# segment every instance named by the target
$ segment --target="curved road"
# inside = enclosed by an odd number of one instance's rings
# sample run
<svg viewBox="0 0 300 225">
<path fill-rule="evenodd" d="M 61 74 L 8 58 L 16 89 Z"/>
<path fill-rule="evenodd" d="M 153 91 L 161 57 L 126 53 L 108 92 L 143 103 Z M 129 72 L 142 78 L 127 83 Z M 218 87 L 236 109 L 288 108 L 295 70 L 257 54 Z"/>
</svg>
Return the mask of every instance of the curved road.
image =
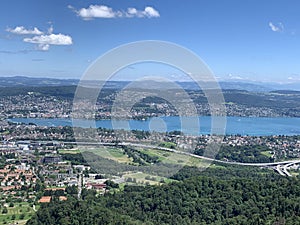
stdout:
<svg viewBox="0 0 300 225">
<path fill-rule="evenodd" d="M 280 175 L 285 176 L 292 176 L 287 170 L 287 168 L 293 165 L 298 164 L 300 163 L 300 159 L 296 160 L 291 160 L 278 162 L 268 163 L 244 163 L 240 162 L 224 161 L 197 155 L 190 153 L 177 150 L 168 148 L 151 145 L 140 144 L 127 142 L 118 143 L 119 146 L 127 146 L 138 147 L 154 149 L 171 152 L 178 154 L 181 154 L 190 156 L 195 158 L 199 158 L 204 160 L 218 162 L 218 163 L 236 165 L 246 166 L 265 167 L 273 167 L 275 171 L 277 171 Z M 115 146 L 116 144 L 114 143 L 91 142 L 90 142 L 65 142 L 65 144 L 89 145 L 96 145 L 111 146 Z"/>
<path fill-rule="evenodd" d="M 192 153 L 184 152 L 168 148 L 161 147 L 157 146 L 148 145 L 131 143 L 127 143 L 123 142 L 124 143 L 120 143 L 120 145 L 124 145 L 136 147 L 141 147 L 155 149 L 167 151 L 172 152 L 179 154 L 182 154 L 197 158 L 200 158 L 209 161 L 219 162 L 219 163 L 236 165 L 249 166 L 256 166 L 260 167 L 269 166 L 286 165 L 287 164 L 288 166 L 300 163 L 300 160 L 293 160 L 277 162 L 269 163 L 245 163 L 228 161 L 224 161 L 206 157 L 193 154 Z"/>
</svg>

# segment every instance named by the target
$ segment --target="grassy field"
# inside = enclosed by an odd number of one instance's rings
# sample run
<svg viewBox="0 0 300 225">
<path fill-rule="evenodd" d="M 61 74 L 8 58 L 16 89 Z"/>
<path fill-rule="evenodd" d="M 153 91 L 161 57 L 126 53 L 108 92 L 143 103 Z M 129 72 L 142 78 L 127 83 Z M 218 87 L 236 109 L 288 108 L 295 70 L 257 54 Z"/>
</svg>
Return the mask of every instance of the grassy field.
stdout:
<svg viewBox="0 0 300 225">
<path fill-rule="evenodd" d="M 271 151 L 262 151 L 261 154 L 267 156 L 267 157 L 271 157 L 273 155 L 269 152 Z"/>
<path fill-rule="evenodd" d="M 80 150 L 76 149 L 67 149 L 65 150 L 59 150 L 59 154 L 76 154 L 80 153 Z"/>
<path fill-rule="evenodd" d="M 128 184 L 136 184 L 147 185 L 145 184 L 153 185 L 157 185 L 161 183 L 169 183 L 173 181 L 172 179 L 153 175 L 140 172 L 137 172 L 133 173 L 129 173 L 124 175 L 123 177 L 126 179 L 131 178 L 132 180 L 135 179 L 135 182 L 125 182 Z"/>
<path fill-rule="evenodd" d="M 127 156 L 123 151 L 121 148 L 107 147 L 102 147 L 100 148 L 95 148 L 93 149 L 89 148 L 88 150 L 84 150 L 84 149 L 81 151 L 86 151 L 91 152 L 104 158 L 110 159 L 116 161 L 120 163 L 128 163 L 132 162 L 132 159 Z"/>
<path fill-rule="evenodd" d="M 159 164 L 164 167 L 168 167 L 168 164 L 172 165 L 176 165 L 181 167 L 186 166 L 191 166 L 201 168 L 207 168 L 211 162 L 207 163 L 206 161 L 199 158 L 195 158 L 190 156 L 161 150 L 144 148 L 135 148 L 135 151 L 148 155 L 152 157 L 157 157 Z M 139 164 L 140 163 L 134 162 L 133 163 L 133 159 L 123 152 L 122 148 L 111 147 L 91 148 L 90 147 L 86 149 L 82 148 L 82 152 L 91 152 L 101 157 L 108 159 L 113 160 L 118 163 L 123 164 L 128 164 L 132 166 L 136 166 L 137 170 L 145 172 L 144 170 L 138 170 Z M 145 166 L 156 166 L 156 163 L 152 164 L 148 162 Z"/>
<path fill-rule="evenodd" d="M 91 152 L 99 156 L 104 158 L 113 160 L 118 163 L 133 166 L 123 170 L 120 175 L 126 180 L 131 177 L 130 182 L 127 181 L 127 183 L 136 184 L 147 185 L 145 184 L 156 185 L 162 183 L 167 183 L 171 181 L 169 178 L 171 176 L 181 168 L 185 166 L 189 166 L 198 167 L 201 171 L 202 167 L 204 169 L 210 166 L 211 162 L 208 162 L 199 158 L 195 158 L 190 156 L 162 150 L 143 148 L 135 148 L 134 153 L 146 164 L 142 165 L 137 162 L 133 162 L 133 158 L 128 157 L 121 148 L 109 147 L 94 148 L 88 147 L 85 151 L 83 147 L 82 149 L 83 152 Z M 143 155 L 148 155 L 153 158 L 157 157 L 157 162 L 153 163 L 147 161 Z M 213 165 L 216 167 L 220 167 L 222 166 Z M 148 179 L 150 175 L 151 179 Z M 116 166 L 116 171 L 118 168 Z M 141 153 L 139 156 L 139 152 Z"/>
<path fill-rule="evenodd" d="M 291 169 L 289 170 L 288 170 L 291 175 L 295 177 L 299 176 L 300 172 L 299 174 L 299 170 Z"/>
<path fill-rule="evenodd" d="M 203 160 L 199 158 L 190 157 L 190 156 L 161 150 L 144 148 L 135 148 L 136 150 L 140 152 L 148 155 L 152 157 L 154 156 L 158 157 L 158 161 L 163 163 L 180 165 L 184 166 L 184 165 L 200 167 L 206 167 L 207 163 Z M 88 147 L 85 149 L 83 148 L 79 151 L 78 149 L 77 152 L 83 151 L 81 152 L 91 152 L 99 156 L 104 158 L 113 160 L 119 163 L 124 163 L 134 165 L 133 160 L 132 158 L 128 157 L 121 148 L 113 147 L 102 147 L 94 148 Z M 72 151 L 68 150 L 63 150 L 63 153 L 69 153 Z M 74 153 L 76 153 L 75 150 Z"/>
<path fill-rule="evenodd" d="M 3 209 L 3 207 L 1 208 L 0 217 L 0 224 L 8 224 L 15 223 L 23 225 L 27 222 L 26 221 L 30 219 L 35 212 L 33 209 L 28 203 L 24 202 L 22 203 L 14 203 L 14 207 L 7 207 L 8 212 L 6 213 L 2 213 Z M 36 206 L 36 211 L 38 208 L 38 206 Z"/>
<path fill-rule="evenodd" d="M 198 167 L 205 166 L 205 162 L 201 159 L 197 158 L 195 158 L 185 155 L 159 150 L 153 149 L 143 149 L 139 148 L 137 150 L 145 154 L 147 154 L 151 156 L 157 156 L 160 162 L 172 164 L 179 164 L 183 166 L 186 165 L 190 166 L 194 166 Z"/>
</svg>

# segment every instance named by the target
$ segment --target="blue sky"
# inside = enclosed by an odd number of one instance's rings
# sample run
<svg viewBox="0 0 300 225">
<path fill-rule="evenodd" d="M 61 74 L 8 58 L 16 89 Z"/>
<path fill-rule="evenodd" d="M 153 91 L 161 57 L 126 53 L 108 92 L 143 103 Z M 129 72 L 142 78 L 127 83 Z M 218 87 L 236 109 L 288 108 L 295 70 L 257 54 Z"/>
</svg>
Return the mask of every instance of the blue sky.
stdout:
<svg viewBox="0 0 300 225">
<path fill-rule="evenodd" d="M 300 0 L 266 0 L 262 1 L 254 0 L 204 0 L 154 0 L 150 1 L 138 0 L 93 0 L 49 0 L 45 1 L 35 0 L 5 0 L 1 2 L 0 37 L 0 76 L 9 76 L 22 75 L 34 77 L 80 78 L 91 63 L 107 51 L 120 45 L 135 41 L 148 40 L 159 40 L 173 42 L 189 49 L 196 53 L 211 69 L 219 79 L 257 81 L 300 82 Z"/>
</svg>

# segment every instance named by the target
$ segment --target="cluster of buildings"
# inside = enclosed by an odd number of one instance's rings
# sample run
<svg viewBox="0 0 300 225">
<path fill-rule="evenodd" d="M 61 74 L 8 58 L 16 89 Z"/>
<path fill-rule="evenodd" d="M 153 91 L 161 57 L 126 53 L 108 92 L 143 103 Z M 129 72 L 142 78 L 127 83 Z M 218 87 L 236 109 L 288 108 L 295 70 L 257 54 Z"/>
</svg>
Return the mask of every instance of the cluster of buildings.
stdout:
<svg viewBox="0 0 300 225">
<path fill-rule="evenodd" d="M 245 136 L 235 135 L 231 135 L 229 136 L 225 136 L 224 139 L 224 144 L 234 146 L 261 146 L 266 147 L 270 152 L 268 153 L 272 154 L 274 159 L 296 158 L 300 158 L 300 137 L 298 136 L 286 136 L 282 135 L 264 136 Z"/>
<path fill-rule="evenodd" d="M 19 124 L 11 124 L 3 121 L 0 125 L 0 131 L 2 139 L 0 143 L 0 154 L 13 154 L 17 151 L 21 151 L 23 156 L 25 153 L 32 154 L 35 152 L 42 152 L 46 154 L 56 153 L 57 150 L 62 148 L 66 149 L 74 147 L 77 141 L 95 142 L 94 136 L 91 138 L 89 129 L 84 129 L 78 130 L 75 141 L 72 127 L 42 127 L 34 125 Z M 157 132 L 137 131 L 133 132 L 121 130 L 117 130 L 97 129 L 98 141 L 104 143 L 128 142 L 149 144 L 153 145 L 164 142 L 171 142 L 175 144 L 178 149 L 193 150 L 196 148 L 205 148 L 210 139 L 210 135 L 192 136 L 185 136 L 180 134 L 162 133 Z M 223 146 L 262 146 L 269 150 L 275 159 L 286 158 L 295 158 L 300 157 L 300 138 L 297 136 L 255 136 L 233 135 L 226 135 L 222 141 Z"/>
<path fill-rule="evenodd" d="M 24 95 L 8 96 L 0 98 L 0 113 L 3 118 L 29 117 L 34 118 L 66 118 L 70 116 L 71 106 L 72 102 L 67 100 L 61 99 L 54 96 L 48 96 L 37 93 L 32 92 L 28 92 L 28 93 Z"/>
<path fill-rule="evenodd" d="M 82 188 L 93 189 L 103 192 L 106 190 L 106 186 L 105 181 L 108 179 L 99 179 L 99 175 L 90 172 L 90 166 L 86 165 L 71 164 L 71 162 L 63 159 L 62 154 L 59 154 L 57 150 L 47 149 L 39 151 L 35 151 L 34 154 L 23 151 L 18 144 L 12 145 L 14 149 L 5 150 L 2 143 L 0 150 L 1 159 L 0 164 L 0 200 L 10 196 L 11 199 L 15 199 L 20 198 L 24 201 L 35 200 L 39 190 L 45 192 L 50 188 L 54 188 L 53 192 L 61 189 L 65 192 L 66 187 L 76 187 L 79 193 L 81 193 Z M 42 203 L 50 202 L 52 197 L 50 196 L 44 196 L 37 202 Z M 59 200 L 66 200 L 65 193 L 59 197 Z M 27 140 L 28 146 L 31 146 L 31 142 Z M 43 187 L 49 187 L 44 190 Z"/>
<path fill-rule="evenodd" d="M 33 172 L 29 165 L 24 164 L 26 163 L 21 163 L 21 165 L 9 164 L 5 165 L 3 169 L 0 169 L 0 179 L 1 189 L 4 191 L 12 190 L 17 189 L 21 189 L 22 186 L 26 188 L 27 187 L 31 185 L 36 183 L 37 177 Z"/>
<path fill-rule="evenodd" d="M 226 104 L 226 112 L 228 116 L 250 117 L 279 117 L 283 116 L 284 112 L 277 109 L 266 107 L 260 106 L 262 107 L 252 107 L 243 105 L 235 104 Z"/>
<path fill-rule="evenodd" d="M 221 142 L 223 146 L 228 146 L 232 147 L 239 146 L 259 146 L 263 149 L 267 149 L 274 159 L 281 160 L 279 159 L 294 158 L 300 158 L 300 136 L 285 136 L 281 135 L 265 136 L 258 136 L 236 135 L 226 135 Z M 198 137 L 194 136 L 171 135 L 163 139 L 166 141 L 176 143 L 176 146 L 181 149 L 192 150 L 196 148 L 198 149 L 202 149 L 206 148 L 207 144 L 210 140 L 210 135 L 202 135 Z"/>
<path fill-rule="evenodd" d="M 12 123 L 8 121 L 0 121 L 0 141 L 3 141 L 4 144 L 7 143 L 10 145 L 13 143 L 18 144 L 17 141 L 31 140 L 30 145 L 35 148 L 43 148 L 45 144 L 41 141 L 49 142 L 51 140 L 54 146 L 56 142 L 57 144 L 56 140 L 61 141 L 68 141 L 73 140 L 73 132 L 72 128 L 68 127 L 64 127 L 38 126 L 34 124 L 18 124 Z"/>
<path fill-rule="evenodd" d="M 68 186 L 72 186 L 83 187 L 89 189 L 101 190 L 105 190 L 106 186 L 105 182 L 107 179 L 102 177 L 102 176 L 94 173 L 90 173 L 91 167 L 87 165 L 71 165 L 71 163 L 62 159 L 59 155 L 53 156 L 45 156 L 40 167 L 39 165 L 39 173 L 44 179 L 44 183 L 46 186 L 53 187 L 53 186 L 63 188 Z M 97 177 L 100 176 L 101 178 Z"/>
<path fill-rule="evenodd" d="M 47 187 L 56 187 L 61 188 L 72 187 L 76 187 L 79 194 L 83 188 L 99 190 L 102 194 L 107 188 L 105 176 L 100 176 L 87 165 L 83 164 L 73 163 L 64 159 L 64 153 L 60 153 L 60 149 L 72 149 L 76 144 L 70 127 L 41 127 L 34 125 L 16 124 L 12 124 L 5 121 L 0 121 L 0 166 L 0 189 L 8 195 L 14 193 L 17 195 L 19 191 L 30 188 L 30 198 L 34 198 L 34 187 L 40 183 Z M 103 129 L 98 129 L 98 135 L 99 141 L 113 145 L 117 142 L 125 141 L 135 143 L 142 143 L 150 145 L 155 145 L 159 143 L 166 143 L 166 146 L 171 143 L 174 148 L 181 150 L 193 151 L 197 148 L 205 148 L 210 140 L 211 135 L 193 136 L 184 136 L 179 132 L 165 133 L 138 131 L 119 131 Z M 238 146 L 262 146 L 267 149 L 274 159 L 296 158 L 300 158 L 300 136 L 255 136 L 227 135 L 222 140 L 222 144 L 233 147 Z M 40 202 L 46 202 L 51 201 L 51 197 L 47 196 L 40 199 Z M 82 135 L 90 134 L 88 129 L 82 129 Z M 126 182 L 120 177 L 115 177 L 116 182 Z M 60 200 L 64 200 L 62 196 Z"/>
<path fill-rule="evenodd" d="M 88 119 L 92 118 L 103 119 L 108 119 L 112 117 L 111 109 L 117 95 L 115 91 L 111 91 L 98 98 L 96 105 L 86 100 L 79 102 L 73 108 L 73 99 L 47 95 L 33 92 L 28 92 L 27 94 L 11 96 L 4 96 L 0 98 L 0 119 L 3 118 L 70 118 L 71 114 L 73 118 L 81 118 Z M 153 98 L 141 101 L 141 96 L 147 96 L 147 92 L 140 91 L 134 94 L 139 94 L 138 102 L 133 102 L 135 98 L 123 96 L 124 100 L 120 106 L 122 116 L 127 118 L 140 119 L 159 116 L 173 116 L 178 115 L 178 109 L 164 101 Z M 250 116 L 261 117 L 298 116 L 300 117 L 299 110 L 291 110 L 287 108 L 260 106 L 252 106 L 248 104 L 240 104 L 236 102 L 227 102 L 225 105 L 227 116 L 241 116 L 246 117 Z M 196 108 L 199 115 L 210 115 L 210 106 L 205 99 L 207 99 L 202 92 L 189 91 L 189 101 L 193 100 Z M 187 100 L 187 96 L 184 96 L 181 91 L 170 92 L 166 91 L 166 97 L 163 92 L 159 95 L 172 99 L 176 98 L 176 105 L 180 107 L 180 105 L 188 105 Z M 130 112 L 123 112 L 122 104 L 127 105 L 132 105 L 133 107 Z M 191 109 L 184 107 L 186 114 L 192 113 Z M 230 91 L 227 91 L 223 94 L 230 93 Z"/>
</svg>

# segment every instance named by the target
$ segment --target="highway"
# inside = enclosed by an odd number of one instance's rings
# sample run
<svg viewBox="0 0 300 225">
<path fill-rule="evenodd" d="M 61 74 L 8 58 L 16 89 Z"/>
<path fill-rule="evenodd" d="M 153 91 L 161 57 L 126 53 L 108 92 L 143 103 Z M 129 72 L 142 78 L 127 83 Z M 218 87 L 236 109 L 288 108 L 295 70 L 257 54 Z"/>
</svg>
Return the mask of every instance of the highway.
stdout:
<svg viewBox="0 0 300 225">
<path fill-rule="evenodd" d="M 285 174 L 286 175 L 290 177 L 292 176 L 287 170 L 288 168 L 296 164 L 297 163 L 290 163 L 283 166 L 283 171 Z"/>
<path fill-rule="evenodd" d="M 178 154 L 182 154 L 197 158 L 200 158 L 204 160 L 217 162 L 219 163 L 236 165 L 247 166 L 267 167 L 281 165 L 288 165 L 287 167 L 291 166 L 292 165 L 300 163 L 300 160 L 291 160 L 278 162 L 268 163 L 244 163 L 240 162 L 224 161 L 206 157 L 197 155 L 191 153 L 180 151 L 173 149 L 163 147 L 148 145 L 131 143 L 127 143 L 123 142 L 124 143 L 120 143 L 120 145 L 125 145 L 129 146 L 147 148 L 161 150 L 172 152 Z"/>
<path fill-rule="evenodd" d="M 277 165 L 276 168 L 274 168 L 276 172 L 278 172 L 280 175 L 285 176 L 287 175 L 282 171 L 282 169 L 280 165 Z"/>
<path fill-rule="evenodd" d="M 247 163 L 228 161 L 218 160 L 213 158 L 209 158 L 204 156 L 201 156 L 190 153 L 168 148 L 158 146 L 141 144 L 126 142 L 120 142 L 122 143 L 118 143 L 118 146 L 128 146 L 144 148 L 153 149 L 171 152 L 178 154 L 187 155 L 191 157 L 198 158 L 202 159 L 207 161 L 216 162 L 223 164 L 237 165 L 244 166 L 265 167 L 271 167 L 281 175 L 284 176 L 293 176 L 286 170 L 291 166 L 292 166 L 296 164 L 300 164 L 300 160 L 299 159 L 295 160 L 290 160 L 277 162 L 267 163 Z M 114 143 L 89 142 L 88 142 L 65 142 L 65 144 L 89 145 L 94 145 L 99 146 L 97 145 L 108 146 L 115 146 L 116 144 Z"/>
</svg>

